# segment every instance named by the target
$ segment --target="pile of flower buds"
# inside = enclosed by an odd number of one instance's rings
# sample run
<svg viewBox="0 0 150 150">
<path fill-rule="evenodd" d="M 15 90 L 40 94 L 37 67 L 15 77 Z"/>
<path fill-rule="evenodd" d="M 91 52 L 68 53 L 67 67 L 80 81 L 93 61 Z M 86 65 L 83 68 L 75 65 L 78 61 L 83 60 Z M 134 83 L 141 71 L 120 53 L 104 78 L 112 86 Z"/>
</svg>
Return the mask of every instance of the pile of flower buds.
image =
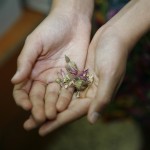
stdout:
<svg viewBox="0 0 150 150">
<path fill-rule="evenodd" d="M 66 64 L 65 68 L 66 68 L 67 73 L 66 73 L 61 69 L 59 73 L 58 71 L 58 78 L 56 80 L 57 83 L 61 85 L 60 86 L 65 88 L 67 89 L 69 87 L 74 87 L 76 93 L 76 97 L 80 97 L 80 91 L 84 91 L 93 81 L 94 79 L 93 75 L 90 75 L 88 69 L 83 71 L 79 71 L 76 64 L 74 63 L 76 62 L 71 61 L 69 57 L 67 56 L 65 56 Z"/>
</svg>

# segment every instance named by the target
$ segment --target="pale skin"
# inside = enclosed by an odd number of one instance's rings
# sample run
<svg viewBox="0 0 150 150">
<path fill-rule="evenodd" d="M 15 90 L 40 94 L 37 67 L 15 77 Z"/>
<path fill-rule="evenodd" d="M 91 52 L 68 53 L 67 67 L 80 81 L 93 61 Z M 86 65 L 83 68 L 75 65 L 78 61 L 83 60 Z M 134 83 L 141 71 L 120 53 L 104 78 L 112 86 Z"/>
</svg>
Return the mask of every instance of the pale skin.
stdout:
<svg viewBox="0 0 150 150">
<path fill-rule="evenodd" d="M 67 107 L 72 97 L 73 93 L 73 88 L 66 89 L 62 88 L 57 84 L 53 82 L 57 79 L 57 72 L 58 72 L 65 67 L 64 55 L 67 55 L 77 63 L 79 69 L 82 70 L 84 69 L 86 57 L 90 39 L 91 25 L 90 20 L 92 15 L 93 9 L 93 1 L 89 0 L 85 5 L 84 3 L 85 8 L 80 9 L 81 1 L 67 0 L 64 1 L 56 0 L 53 3 L 52 9 L 50 13 L 47 17 L 28 37 L 26 41 L 23 49 L 21 53 L 18 58 L 18 71 L 12 80 L 15 85 L 13 94 L 17 104 L 26 110 L 31 110 L 32 112 L 31 118 L 27 120 L 25 124 L 25 128 L 29 128 L 32 117 L 37 124 L 43 123 L 47 118 L 52 119 L 56 118 L 57 111 L 61 112 Z M 59 92 L 60 94 L 59 98 L 58 96 Z M 78 11 L 79 13 L 75 13 Z"/>
<path fill-rule="evenodd" d="M 15 102 L 26 110 L 32 110 L 32 114 L 28 120 L 24 123 L 24 128 L 28 130 L 41 125 L 39 131 L 40 135 L 45 135 L 65 124 L 86 115 L 90 123 L 95 123 L 99 116 L 99 114 L 105 105 L 110 101 L 122 82 L 125 72 L 127 59 L 130 51 L 142 35 L 148 31 L 150 27 L 150 15 L 147 13 L 150 8 L 150 0 L 133 0 L 126 5 L 121 11 L 102 27 L 97 32 L 89 45 L 90 34 L 91 26 L 90 21 L 93 9 L 93 0 L 86 0 L 86 4 L 80 1 L 67 0 L 65 6 L 56 0 L 53 6 L 52 12 L 45 20 L 29 37 L 18 59 L 18 69 L 20 72 L 11 80 L 15 84 L 14 93 Z M 86 91 L 82 93 L 81 98 L 71 100 L 73 93 L 73 89 L 71 88 L 66 90 L 60 88 L 59 84 L 52 83 L 56 78 L 57 69 L 63 68 L 65 64 L 64 55 L 68 55 L 78 65 L 80 69 L 89 68 L 90 72 L 94 74 L 94 82 Z M 67 5 L 67 1 L 70 6 L 78 6 L 78 12 L 73 9 L 68 10 L 70 14 L 69 17 L 65 17 L 67 12 L 64 16 L 60 9 Z M 59 19 L 55 20 L 61 13 L 61 27 L 59 24 Z M 71 22 L 75 19 L 70 19 L 74 13 L 77 18 L 73 23 Z M 67 18 L 68 25 L 66 29 L 66 18 Z M 57 93 L 61 90 L 60 97 Z M 81 16 L 78 20 L 79 15 L 81 10 Z M 45 122 L 48 117 L 49 121 Z M 78 5 L 74 4 L 78 2 Z"/>
</svg>

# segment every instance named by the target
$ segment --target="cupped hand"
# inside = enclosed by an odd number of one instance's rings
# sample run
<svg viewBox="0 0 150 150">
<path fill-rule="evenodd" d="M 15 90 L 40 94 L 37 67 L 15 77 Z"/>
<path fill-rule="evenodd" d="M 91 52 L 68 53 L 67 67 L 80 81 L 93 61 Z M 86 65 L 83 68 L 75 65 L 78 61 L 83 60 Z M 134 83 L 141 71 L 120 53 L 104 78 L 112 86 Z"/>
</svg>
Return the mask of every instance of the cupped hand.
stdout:
<svg viewBox="0 0 150 150">
<path fill-rule="evenodd" d="M 15 100 L 17 104 L 26 110 L 31 110 L 32 113 L 29 119 L 25 122 L 24 127 L 27 129 L 31 129 L 43 122 L 47 119 L 54 119 L 56 116 L 58 111 L 60 112 L 66 109 L 72 97 L 74 90 L 73 88 L 68 88 L 70 89 L 61 88 L 59 84 L 55 83 L 55 81 L 58 77 L 57 74 L 60 70 L 65 68 L 65 55 L 69 56 L 73 60 L 75 61 L 80 71 L 84 69 L 89 43 L 91 27 L 90 21 L 87 19 L 81 18 L 77 15 L 71 16 L 71 14 L 57 13 L 51 13 L 27 38 L 25 44 L 21 53 L 18 58 L 17 67 L 17 71 L 11 82 L 15 83 L 13 94 Z"/>
<path fill-rule="evenodd" d="M 94 75 L 94 81 L 91 86 L 84 91 L 81 95 L 81 98 L 73 98 L 69 105 L 67 109 L 57 115 L 57 119 L 49 121 L 42 125 L 40 129 L 39 130 L 39 134 L 44 136 L 45 135 L 49 133 L 63 125 L 67 123 L 77 119 L 85 115 L 88 115 L 88 119 L 90 123 L 95 123 L 99 116 L 101 111 L 106 104 L 111 100 L 113 96 L 116 92 L 123 79 L 125 71 L 127 58 L 128 54 L 128 49 L 127 47 L 119 35 L 115 32 L 114 28 L 108 28 L 102 27 L 104 28 L 99 29 L 95 35 L 90 45 L 88 52 L 87 60 L 85 69 L 86 68 L 88 68 L 90 73 Z"/>
</svg>

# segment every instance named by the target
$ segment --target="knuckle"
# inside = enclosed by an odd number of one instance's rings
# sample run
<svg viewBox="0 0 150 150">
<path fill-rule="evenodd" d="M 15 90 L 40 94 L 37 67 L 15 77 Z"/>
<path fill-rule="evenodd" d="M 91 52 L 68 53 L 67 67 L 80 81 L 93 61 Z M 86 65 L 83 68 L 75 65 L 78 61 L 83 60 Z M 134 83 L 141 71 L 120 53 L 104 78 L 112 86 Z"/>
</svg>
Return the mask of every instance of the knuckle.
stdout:
<svg viewBox="0 0 150 150">
<path fill-rule="evenodd" d="M 37 99 L 39 99 L 37 100 L 42 99 L 43 99 L 43 93 L 39 92 L 38 93 L 34 93 L 30 94 L 30 99 L 34 99 L 32 100 Z"/>
<path fill-rule="evenodd" d="M 66 102 L 71 101 L 69 100 L 71 99 L 66 96 L 61 96 L 60 99 L 61 101 Z"/>
<path fill-rule="evenodd" d="M 46 109 L 45 113 L 47 118 L 50 119 L 54 119 L 56 116 L 56 110 L 52 109 Z"/>
<path fill-rule="evenodd" d="M 49 111 L 52 109 L 49 109 L 55 107 L 56 103 L 56 101 L 51 100 L 53 99 L 48 100 L 46 98 L 45 104 L 45 108 Z"/>
<path fill-rule="evenodd" d="M 48 93 L 46 93 L 45 98 L 47 99 L 51 97 L 54 98 L 54 97 L 58 97 L 59 93 L 60 92 L 52 91 Z"/>
</svg>

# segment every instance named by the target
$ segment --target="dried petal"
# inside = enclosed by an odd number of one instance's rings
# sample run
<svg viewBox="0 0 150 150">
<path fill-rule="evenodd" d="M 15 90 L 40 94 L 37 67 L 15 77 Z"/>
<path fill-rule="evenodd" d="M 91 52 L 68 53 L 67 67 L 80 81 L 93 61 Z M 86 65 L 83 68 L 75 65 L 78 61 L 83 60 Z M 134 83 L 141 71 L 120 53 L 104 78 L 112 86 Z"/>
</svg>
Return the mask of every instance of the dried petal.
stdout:
<svg viewBox="0 0 150 150">
<path fill-rule="evenodd" d="M 66 64 L 67 62 L 65 69 L 66 67 L 66 70 L 70 73 L 74 75 L 77 75 L 78 73 L 78 69 L 76 64 L 75 63 L 75 62 L 69 60 L 71 59 L 67 56 L 65 56 Z"/>
<path fill-rule="evenodd" d="M 81 79 L 77 80 L 76 80 L 74 84 L 75 87 L 77 91 L 81 91 L 85 90 L 88 86 L 88 82 L 87 84 L 84 80 L 79 80 Z"/>
<path fill-rule="evenodd" d="M 69 57 L 65 55 L 66 64 L 67 63 L 71 62 L 70 61 L 70 58 Z"/>
<path fill-rule="evenodd" d="M 67 56 L 65 56 L 66 64 L 67 62 L 65 69 L 66 67 L 67 73 L 66 73 L 61 69 L 59 73 L 58 74 L 58 79 L 56 79 L 56 82 L 65 88 L 67 88 L 71 86 L 75 88 L 76 93 L 76 97 L 80 97 L 80 91 L 82 91 L 86 89 L 93 81 L 94 79 L 93 75 L 91 75 L 89 74 L 89 70 L 87 69 L 83 71 L 80 74 L 76 64 L 74 63 L 76 62 L 71 61 L 69 57 Z"/>
<path fill-rule="evenodd" d="M 65 73 L 61 68 L 61 74 L 63 78 L 64 78 L 66 74 Z"/>
<path fill-rule="evenodd" d="M 60 83 L 61 81 L 60 77 L 59 79 L 58 77 L 56 80 L 57 83 Z"/>
<path fill-rule="evenodd" d="M 65 85 L 65 87 L 64 85 L 65 89 L 67 89 L 69 85 Z"/>
</svg>

